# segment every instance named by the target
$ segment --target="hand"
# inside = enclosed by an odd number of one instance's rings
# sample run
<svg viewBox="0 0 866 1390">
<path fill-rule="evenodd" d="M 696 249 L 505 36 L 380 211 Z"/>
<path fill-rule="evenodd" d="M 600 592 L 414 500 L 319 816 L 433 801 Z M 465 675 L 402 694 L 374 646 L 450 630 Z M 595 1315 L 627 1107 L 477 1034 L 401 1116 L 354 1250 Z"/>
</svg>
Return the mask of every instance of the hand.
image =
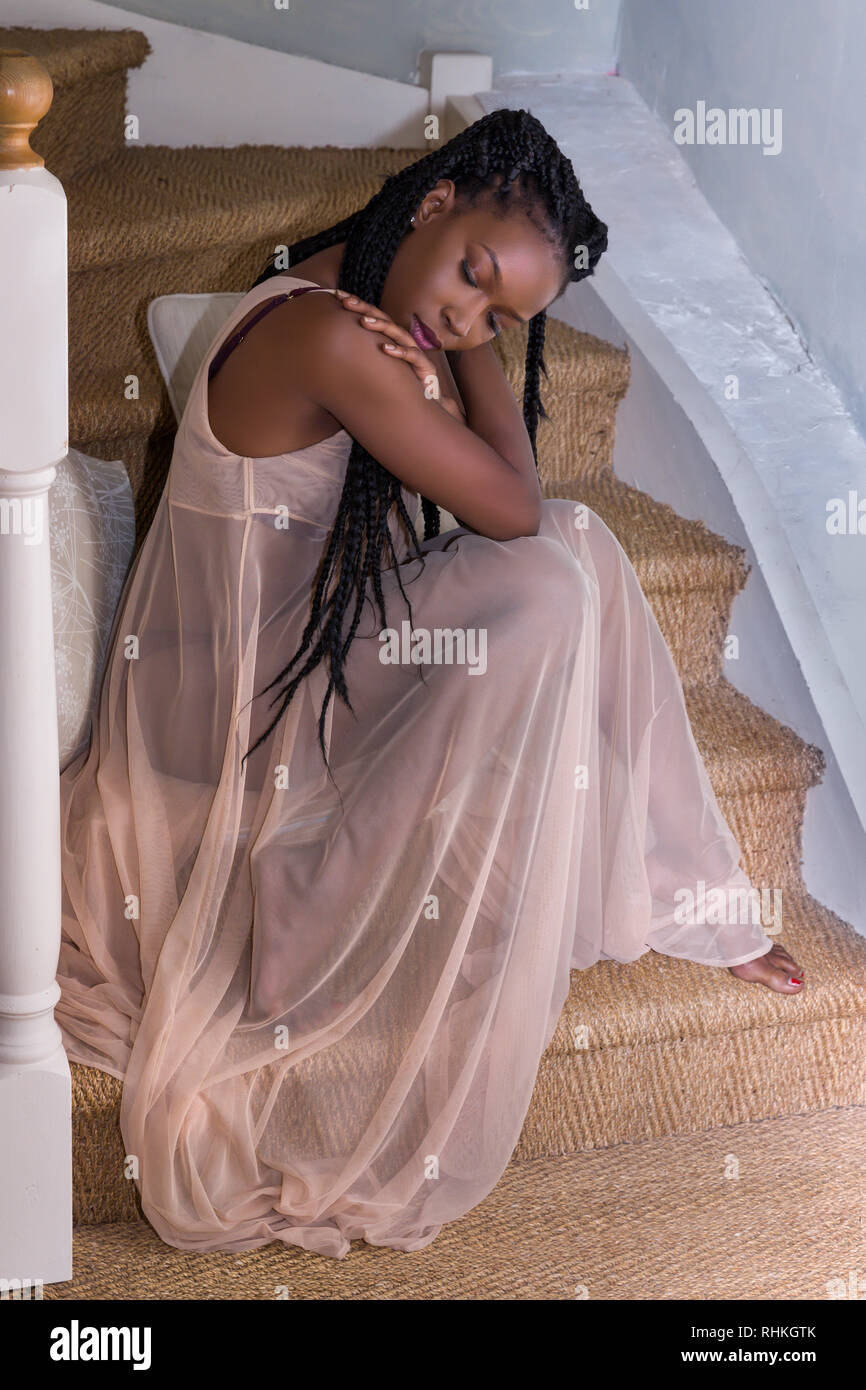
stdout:
<svg viewBox="0 0 866 1390">
<path fill-rule="evenodd" d="M 437 370 L 431 359 L 418 345 L 410 333 L 398 325 L 379 308 L 341 290 L 336 290 L 335 295 L 346 309 L 361 314 L 359 322 L 367 329 L 385 334 L 389 340 L 382 344 L 382 349 L 390 356 L 404 360 L 410 366 L 425 389 L 425 395 L 434 400 L 455 419 L 464 424 L 465 416 L 458 402 L 442 392 Z"/>
</svg>

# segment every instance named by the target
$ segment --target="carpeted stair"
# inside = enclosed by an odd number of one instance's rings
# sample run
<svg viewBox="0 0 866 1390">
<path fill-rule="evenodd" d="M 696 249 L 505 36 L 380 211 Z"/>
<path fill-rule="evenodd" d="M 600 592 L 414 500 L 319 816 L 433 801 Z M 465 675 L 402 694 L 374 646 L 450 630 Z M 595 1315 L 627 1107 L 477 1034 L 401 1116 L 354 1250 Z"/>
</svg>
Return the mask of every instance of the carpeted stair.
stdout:
<svg viewBox="0 0 866 1390">
<path fill-rule="evenodd" d="M 754 885 L 782 890 L 783 943 L 807 969 L 808 986 L 798 997 L 780 996 L 716 970 L 650 953 L 628 966 L 605 961 L 573 976 L 570 997 L 541 1067 L 522 1137 L 505 1177 L 485 1203 L 411 1260 L 419 1297 L 571 1297 L 585 1267 L 565 1255 L 580 1209 L 587 1239 L 594 1231 L 603 1288 L 622 1289 L 629 1281 L 602 1251 L 610 1184 L 627 1183 L 631 1164 L 648 1163 L 645 1196 L 654 1200 L 678 1164 L 744 1139 L 776 1173 L 781 1153 L 822 1151 L 835 1127 L 845 1144 L 862 1142 L 866 1097 L 866 939 L 808 895 L 802 882 L 800 838 L 807 791 L 821 779 L 824 755 L 737 692 L 722 674 L 722 646 L 734 598 L 749 574 L 742 550 L 618 479 L 611 471 L 615 413 L 628 385 L 628 354 L 549 318 L 542 394 L 551 419 L 538 428 L 540 466 L 545 494 L 584 501 L 611 526 L 631 558 L 682 675 L 695 738 Z M 31 141 L 66 187 L 69 204 L 70 334 L 70 444 L 97 457 L 124 458 L 132 480 L 140 545 L 157 504 L 171 455 L 175 421 L 150 344 L 145 317 L 149 299 L 164 293 L 247 290 L 276 247 L 330 224 L 370 199 L 386 175 L 419 158 L 418 150 L 126 147 L 123 128 L 126 70 L 144 62 L 150 46 L 136 31 L 0 30 L 0 45 L 25 49 L 41 58 L 55 82 L 54 107 Z M 297 1251 L 233 1259 L 180 1256 L 141 1224 L 136 1190 L 123 1176 L 119 1080 L 73 1064 L 75 1221 L 80 1284 L 58 1286 L 51 1296 L 110 1297 L 134 1273 L 157 1289 L 182 1260 L 205 1261 L 179 1280 L 197 1291 L 132 1294 L 147 1297 L 270 1297 L 280 1260 L 305 1282 L 300 1297 L 397 1297 L 408 1266 L 388 1252 L 364 1252 L 355 1279 Z M 505 1277 L 508 1244 L 553 1242 L 563 1261 L 549 1278 L 549 1263 L 535 1256 L 516 1280 Z M 511 329 L 496 344 L 515 394 L 521 394 L 525 332 Z M 807 1267 L 791 1266 L 787 1285 L 777 1266 L 766 1297 L 811 1297 Z M 669 1272 L 645 1293 L 601 1292 L 600 1297 L 689 1297 Z M 783 1200 L 768 1202 L 780 1224 L 813 1193 L 792 1187 Z M 262 1273 L 262 1292 L 235 1272 L 242 1265 Z M 713 1297 L 747 1297 L 742 1277 Z M 853 1181 L 838 1197 L 840 1208 L 863 1194 Z M 138 399 L 126 399 L 129 375 L 139 378 Z"/>
<path fill-rule="evenodd" d="M 223 1252 L 193 1253 L 166 1246 L 145 1221 L 80 1226 L 74 1233 L 75 1281 L 45 1288 L 45 1299 L 66 1300 L 522 1300 L 821 1300 L 861 1296 L 866 1252 L 862 1217 L 866 1109 L 827 1111 L 571 1153 L 562 1157 L 512 1162 L 492 1192 L 462 1220 L 446 1225 L 428 1248 L 410 1254 L 358 1244 L 340 1263 L 276 1243 L 239 1255 Z"/>
</svg>

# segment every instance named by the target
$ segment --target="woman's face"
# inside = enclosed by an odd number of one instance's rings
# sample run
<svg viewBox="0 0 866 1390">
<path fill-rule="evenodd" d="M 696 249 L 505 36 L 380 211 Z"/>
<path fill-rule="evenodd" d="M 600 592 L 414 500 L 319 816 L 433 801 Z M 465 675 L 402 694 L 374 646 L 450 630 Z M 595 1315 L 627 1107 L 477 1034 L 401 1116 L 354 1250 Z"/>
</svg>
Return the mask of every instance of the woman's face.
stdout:
<svg viewBox="0 0 866 1390">
<path fill-rule="evenodd" d="M 563 273 L 563 263 L 526 215 L 518 210 L 500 219 L 480 206 L 460 213 L 455 206 L 455 184 L 444 178 L 433 187 L 416 210 L 414 222 L 399 245 L 385 281 L 380 307 L 399 325 L 412 332 L 413 315 L 439 338 L 430 350 L 457 351 L 472 349 L 494 338 L 503 329 L 529 319 L 547 307 L 559 294 Z"/>
</svg>

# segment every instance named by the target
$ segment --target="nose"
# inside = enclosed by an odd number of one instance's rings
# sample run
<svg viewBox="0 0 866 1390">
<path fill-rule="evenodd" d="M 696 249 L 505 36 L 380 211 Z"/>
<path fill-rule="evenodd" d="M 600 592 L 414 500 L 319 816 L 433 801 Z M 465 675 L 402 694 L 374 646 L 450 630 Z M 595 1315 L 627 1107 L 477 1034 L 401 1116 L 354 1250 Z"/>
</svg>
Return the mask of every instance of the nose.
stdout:
<svg viewBox="0 0 866 1390">
<path fill-rule="evenodd" d="M 464 339 L 469 336 L 479 313 L 483 312 L 483 301 L 479 306 L 478 310 L 474 311 L 467 307 L 460 310 L 450 309 L 442 312 L 451 333 L 457 338 Z"/>
</svg>

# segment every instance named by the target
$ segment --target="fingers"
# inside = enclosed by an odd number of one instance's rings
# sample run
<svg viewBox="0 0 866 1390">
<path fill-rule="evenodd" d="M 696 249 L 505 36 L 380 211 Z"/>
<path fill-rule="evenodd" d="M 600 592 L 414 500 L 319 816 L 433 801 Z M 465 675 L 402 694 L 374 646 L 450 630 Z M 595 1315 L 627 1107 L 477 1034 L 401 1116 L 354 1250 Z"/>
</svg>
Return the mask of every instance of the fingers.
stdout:
<svg viewBox="0 0 866 1390">
<path fill-rule="evenodd" d="M 350 306 L 356 309 L 361 308 L 366 312 L 376 312 L 376 306 L 371 305 L 354 295 L 350 295 L 347 291 L 336 289 L 334 292 L 336 297 L 342 301 L 347 307 Z"/>
<path fill-rule="evenodd" d="M 377 307 L 369 304 L 355 296 L 348 295 L 343 291 L 335 291 L 341 302 L 348 309 L 361 314 L 360 322 L 365 327 L 384 333 L 409 352 L 415 351 L 421 356 L 421 352 L 410 333 Z"/>
<path fill-rule="evenodd" d="M 360 321 L 364 327 L 386 334 L 398 345 L 409 351 L 414 351 L 421 355 L 421 351 L 410 334 L 387 316 L 382 317 L 370 314 L 363 314 Z"/>
<path fill-rule="evenodd" d="M 381 345 L 384 352 L 396 359 L 403 359 L 414 372 L 418 379 L 425 388 L 425 393 L 429 397 L 437 400 L 441 400 L 441 390 L 437 374 L 426 356 L 414 343 L 410 348 L 388 340 Z"/>
<path fill-rule="evenodd" d="M 429 395 L 437 400 L 441 400 L 441 388 L 435 367 L 428 356 L 420 349 L 411 334 L 376 307 L 342 290 L 336 290 L 335 294 L 346 308 L 361 315 L 359 321 L 363 327 L 382 333 L 388 340 L 381 344 L 382 350 L 390 356 L 404 360 L 411 367 Z"/>
<path fill-rule="evenodd" d="M 380 309 L 364 301 L 358 297 L 341 290 L 335 290 L 335 295 L 344 307 L 363 316 L 368 316 L 383 324 L 394 322 Z"/>
</svg>

